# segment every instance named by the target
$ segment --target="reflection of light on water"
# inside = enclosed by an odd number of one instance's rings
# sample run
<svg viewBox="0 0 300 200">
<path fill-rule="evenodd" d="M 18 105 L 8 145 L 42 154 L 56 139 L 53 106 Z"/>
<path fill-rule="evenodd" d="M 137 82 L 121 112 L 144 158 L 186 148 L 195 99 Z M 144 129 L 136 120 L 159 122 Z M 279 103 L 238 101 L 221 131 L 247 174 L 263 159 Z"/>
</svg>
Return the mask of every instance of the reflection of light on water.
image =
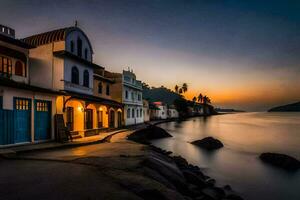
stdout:
<svg viewBox="0 0 300 200">
<path fill-rule="evenodd" d="M 300 187 L 300 170 L 295 174 L 291 175 L 283 171 L 265 164 L 258 159 L 258 155 L 262 152 L 270 151 L 284 153 L 294 156 L 300 159 L 300 114 L 292 113 L 275 114 L 271 113 L 244 113 L 240 114 L 236 114 L 215 116 L 206 118 L 194 118 L 190 120 L 179 123 L 173 122 L 166 124 L 161 124 L 160 126 L 167 129 L 174 137 L 153 141 L 153 144 L 160 147 L 171 151 L 186 158 L 191 163 L 203 168 L 208 175 L 216 178 L 219 184 L 228 184 L 232 185 L 234 189 L 244 194 L 245 199 L 253 200 L 256 199 L 263 199 L 282 200 L 288 198 L 290 200 L 300 200 L 300 194 L 297 189 Z M 190 142 L 207 136 L 212 136 L 219 139 L 224 143 L 225 147 L 212 153 L 209 153 L 189 143 Z"/>
</svg>

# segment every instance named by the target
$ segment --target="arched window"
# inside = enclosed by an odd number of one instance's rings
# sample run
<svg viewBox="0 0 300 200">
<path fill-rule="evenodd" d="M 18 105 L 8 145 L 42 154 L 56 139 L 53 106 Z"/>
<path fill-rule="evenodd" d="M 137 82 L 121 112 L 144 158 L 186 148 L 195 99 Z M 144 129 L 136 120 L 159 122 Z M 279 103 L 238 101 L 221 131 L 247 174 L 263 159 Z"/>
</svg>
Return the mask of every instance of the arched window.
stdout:
<svg viewBox="0 0 300 200">
<path fill-rule="evenodd" d="M 89 74 L 88 70 L 85 70 L 84 73 L 83 82 L 83 86 L 88 87 L 89 87 Z"/>
<path fill-rule="evenodd" d="M 86 61 L 88 58 L 88 50 L 89 49 L 85 48 L 84 54 Z"/>
<path fill-rule="evenodd" d="M 125 94 L 125 99 L 128 99 L 128 91 L 126 89 Z"/>
<path fill-rule="evenodd" d="M 130 118 L 130 108 L 128 108 L 127 111 L 127 118 Z"/>
<path fill-rule="evenodd" d="M 22 76 L 23 76 L 23 65 L 21 61 L 17 61 L 15 64 L 15 75 Z"/>
<path fill-rule="evenodd" d="M 82 41 L 78 36 L 77 43 L 77 55 L 80 57 L 82 57 Z"/>
<path fill-rule="evenodd" d="M 99 82 L 98 85 L 98 93 L 101 94 L 102 94 L 102 89 L 103 85 L 102 87 L 102 82 Z"/>
<path fill-rule="evenodd" d="M 73 54 L 74 52 L 74 42 L 72 40 L 70 43 L 70 49 Z"/>
<path fill-rule="evenodd" d="M 140 117 L 144 116 L 143 115 L 143 112 L 141 108 L 140 110 Z"/>
<path fill-rule="evenodd" d="M 108 95 L 109 97 L 110 93 L 110 87 L 108 83 L 106 86 L 106 95 Z"/>
<path fill-rule="evenodd" d="M 79 84 L 79 71 L 77 67 L 75 65 L 73 68 L 72 66 L 71 82 L 75 84 Z"/>
<path fill-rule="evenodd" d="M 132 110 L 132 118 L 136 117 L 135 116 L 135 112 L 133 108 Z"/>
<path fill-rule="evenodd" d="M 136 116 L 138 119 L 139 115 L 139 110 L 137 108 L 136 112 Z"/>
</svg>

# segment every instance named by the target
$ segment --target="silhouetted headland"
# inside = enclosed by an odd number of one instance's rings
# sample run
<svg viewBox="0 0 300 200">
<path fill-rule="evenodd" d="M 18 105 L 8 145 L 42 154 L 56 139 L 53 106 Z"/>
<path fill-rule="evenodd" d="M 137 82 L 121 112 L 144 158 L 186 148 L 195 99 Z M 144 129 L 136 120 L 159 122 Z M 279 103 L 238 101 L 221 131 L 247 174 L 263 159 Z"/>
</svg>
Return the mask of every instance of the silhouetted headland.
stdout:
<svg viewBox="0 0 300 200">
<path fill-rule="evenodd" d="M 280 106 L 269 109 L 268 112 L 300 112 L 300 100 L 299 102 L 285 105 Z"/>
</svg>

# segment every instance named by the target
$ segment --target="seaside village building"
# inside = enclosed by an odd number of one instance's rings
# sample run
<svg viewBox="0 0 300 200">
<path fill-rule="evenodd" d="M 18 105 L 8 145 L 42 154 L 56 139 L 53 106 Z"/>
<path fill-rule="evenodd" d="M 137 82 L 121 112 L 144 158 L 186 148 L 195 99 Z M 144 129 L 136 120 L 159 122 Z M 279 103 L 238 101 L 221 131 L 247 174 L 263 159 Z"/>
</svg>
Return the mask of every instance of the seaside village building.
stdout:
<svg viewBox="0 0 300 200">
<path fill-rule="evenodd" d="M 111 78 L 115 80 L 115 84 L 112 85 L 112 98 L 124 104 L 124 111 L 125 125 L 132 125 L 142 123 L 144 122 L 143 106 L 142 91 L 142 82 L 138 80 L 136 80 L 136 76 L 133 72 L 128 69 L 129 70 L 123 70 L 123 73 L 111 73 L 107 72 L 106 76 Z"/>
<path fill-rule="evenodd" d="M 143 100 L 143 112 L 144 122 L 146 122 L 150 121 L 150 114 L 149 101 L 148 101 L 144 99 Z"/>
<path fill-rule="evenodd" d="M 174 105 L 168 105 L 162 102 L 153 102 L 149 104 L 150 114 L 150 120 L 156 120 L 167 119 L 178 118 L 179 116 L 179 114 L 177 110 L 176 110 Z"/>
<path fill-rule="evenodd" d="M 105 128 L 114 128 L 122 126 L 122 118 L 116 113 L 122 113 L 122 104 L 111 99 L 110 88 L 114 81 L 104 78 L 104 68 L 94 63 L 93 62 L 93 49 L 88 37 L 79 27 L 68 27 L 24 38 L 23 41 L 31 45 L 36 46 L 36 48 L 30 49 L 30 54 L 31 66 L 34 70 L 31 76 L 31 82 L 42 87 L 51 89 L 62 92 L 64 94 L 57 96 L 56 103 L 56 114 L 62 114 L 67 127 L 74 135 L 87 136 L 97 134 Z"/>
<path fill-rule="evenodd" d="M 29 52 L 35 47 L 14 38 L 15 36 L 15 31 L 8 27 L 0 25 L 0 145 L 6 145 L 18 143 L 25 143 L 46 140 L 53 138 L 54 134 L 53 127 L 53 123 L 52 119 L 56 109 L 55 102 L 56 97 L 60 92 L 51 87 L 43 88 L 38 84 L 35 85 L 32 81 L 32 74 L 33 74 L 40 69 L 34 68 L 29 64 Z M 46 80 L 48 74 L 37 74 L 42 80 Z"/>
<path fill-rule="evenodd" d="M 167 119 L 168 117 L 167 109 L 167 105 L 162 102 L 153 102 L 154 108 L 152 107 L 151 117 L 149 118 L 157 120 L 160 119 Z"/>
<path fill-rule="evenodd" d="M 179 116 L 179 114 L 174 105 L 169 105 L 167 109 L 168 109 L 167 112 L 167 117 L 171 119 L 174 118 L 178 118 Z"/>
<path fill-rule="evenodd" d="M 28 142 L 35 142 L 55 139 L 55 132 L 54 115 L 61 114 L 68 130 L 77 137 L 93 135 L 109 128 L 116 128 L 124 125 L 123 104 L 112 99 L 112 87 L 115 83 L 114 79 L 105 77 L 106 72 L 103 67 L 93 63 L 93 51 L 92 46 L 86 34 L 79 27 L 69 27 L 35 35 L 19 40 L 14 38 L 14 30 L 4 26 L 0 26 L 0 145 L 12 144 Z M 141 116 L 135 121 L 140 122 Z M 137 86 L 135 82 L 132 87 Z"/>
</svg>

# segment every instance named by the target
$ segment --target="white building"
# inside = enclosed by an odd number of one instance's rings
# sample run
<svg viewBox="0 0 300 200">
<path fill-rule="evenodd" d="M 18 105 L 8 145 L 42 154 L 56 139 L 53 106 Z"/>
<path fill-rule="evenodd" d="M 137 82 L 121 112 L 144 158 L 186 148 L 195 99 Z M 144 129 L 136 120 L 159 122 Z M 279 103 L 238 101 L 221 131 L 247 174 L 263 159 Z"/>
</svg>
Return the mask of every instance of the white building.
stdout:
<svg viewBox="0 0 300 200">
<path fill-rule="evenodd" d="M 136 75 L 131 71 L 129 71 L 123 70 L 123 73 L 111 73 L 111 74 L 107 76 L 110 77 L 114 78 L 115 82 L 112 87 L 112 98 L 124 104 L 124 113 L 125 125 L 130 125 L 142 123 L 144 122 L 143 109 L 142 89 L 142 85 L 141 81 L 137 80 L 136 79 Z"/>
<path fill-rule="evenodd" d="M 98 134 L 103 129 L 120 127 L 123 123 L 123 117 L 122 104 L 112 100 L 110 93 L 110 89 L 112 81 L 105 79 L 104 74 L 104 67 L 98 65 L 93 62 L 93 49 L 90 41 L 86 34 L 78 27 L 68 27 L 31 36 L 22 40 L 28 44 L 36 46 L 36 48 L 30 49 L 30 65 L 32 69 L 30 73 L 31 83 L 43 87 L 63 93 L 56 98 L 56 114 L 62 114 L 67 127 L 73 135 L 80 136 L 88 136 Z M 103 79 L 101 84 L 105 85 L 106 92 L 102 94 L 102 87 L 98 81 L 94 81 L 94 75 L 97 80 Z M 94 90 L 95 85 L 97 88 Z"/>
<path fill-rule="evenodd" d="M 174 105 L 170 105 L 169 107 L 168 105 L 167 112 L 167 117 L 172 119 L 173 118 L 178 118 L 179 116 L 179 114 Z"/>
<path fill-rule="evenodd" d="M 153 111 L 152 118 L 157 119 L 167 119 L 168 117 L 168 112 L 167 105 L 162 102 L 153 102 L 152 104 L 158 109 L 153 109 Z"/>
</svg>

